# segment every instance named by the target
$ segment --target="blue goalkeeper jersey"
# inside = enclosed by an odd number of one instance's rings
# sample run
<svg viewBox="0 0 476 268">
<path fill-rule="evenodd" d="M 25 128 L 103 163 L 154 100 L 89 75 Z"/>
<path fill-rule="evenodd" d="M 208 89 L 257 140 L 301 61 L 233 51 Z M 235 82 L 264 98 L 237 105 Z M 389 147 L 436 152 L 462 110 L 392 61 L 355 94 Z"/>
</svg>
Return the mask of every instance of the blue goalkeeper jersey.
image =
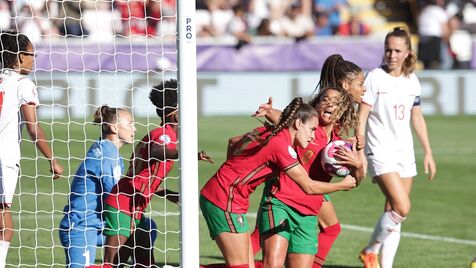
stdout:
<svg viewBox="0 0 476 268">
<path fill-rule="evenodd" d="M 85 158 L 77 170 L 72 182 L 67 204 L 64 209 L 65 215 L 60 224 L 60 228 L 69 229 L 76 227 L 94 227 L 99 229 L 103 228 L 104 224 L 102 219 L 103 203 L 104 198 L 109 194 L 112 188 L 120 178 L 124 170 L 124 164 L 117 147 L 110 140 L 97 140 L 90 148 Z"/>
</svg>

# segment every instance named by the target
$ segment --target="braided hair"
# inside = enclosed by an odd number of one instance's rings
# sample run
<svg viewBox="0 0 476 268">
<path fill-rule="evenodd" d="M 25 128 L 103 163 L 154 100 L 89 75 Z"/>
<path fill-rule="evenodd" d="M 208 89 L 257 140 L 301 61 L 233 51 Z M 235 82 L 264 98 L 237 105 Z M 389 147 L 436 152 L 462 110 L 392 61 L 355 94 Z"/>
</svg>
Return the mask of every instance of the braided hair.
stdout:
<svg viewBox="0 0 476 268">
<path fill-rule="evenodd" d="M 350 61 L 344 60 L 340 54 L 333 54 L 326 59 L 322 67 L 320 79 L 313 94 L 318 90 L 320 91 L 325 88 L 334 87 L 343 90 L 343 83 L 351 81 L 355 79 L 363 70 L 359 66 L 354 63 Z"/>
<path fill-rule="evenodd" d="M 317 111 L 311 106 L 303 102 L 302 98 L 297 97 L 285 108 L 281 115 L 278 123 L 274 125 L 265 123 L 265 131 L 260 131 L 254 130 L 244 135 L 241 142 L 244 140 L 251 140 L 255 141 L 259 143 L 260 147 L 266 146 L 272 137 L 276 136 L 279 132 L 285 128 L 290 128 L 296 119 L 300 119 L 302 122 L 306 122 L 312 118 L 318 116 Z"/>
<path fill-rule="evenodd" d="M 301 97 L 298 97 L 293 99 L 291 103 L 286 107 L 282 113 L 278 122 L 274 128 L 271 132 L 271 136 L 275 136 L 278 133 L 284 128 L 289 128 L 293 124 L 296 119 L 300 119 L 302 122 L 306 122 L 313 117 L 318 115 L 316 110 L 308 104 L 304 103 Z"/>
</svg>

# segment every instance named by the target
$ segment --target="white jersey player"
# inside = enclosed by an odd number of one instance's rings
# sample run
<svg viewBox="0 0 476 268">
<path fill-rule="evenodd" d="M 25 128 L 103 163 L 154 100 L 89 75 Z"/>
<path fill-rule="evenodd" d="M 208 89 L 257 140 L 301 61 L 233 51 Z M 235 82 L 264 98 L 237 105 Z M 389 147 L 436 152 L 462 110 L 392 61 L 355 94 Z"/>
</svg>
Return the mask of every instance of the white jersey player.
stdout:
<svg viewBox="0 0 476 268">
<path fill-rule="evenodd" d="M 378 221 L 368 244 L 361 252 L 359 257 L 366 268 L 379 268 L 378 254 L 381 254 L 381 268 L 391 268 L 399 244 L 401 224 L 408 215 L 411 206 L 409 197 L 414 176 L 416 175 L 416 169 L 410 121 L 413 125 L 417 136 L 420 141 L 425 153 L 424 164 L 425 173 L 429 173 L 429 180 L 433 179 L 436 172 L 436 167 L 429 142 L 426 125 L 420 106 L 420 97 L 421 87 L 417 78 L 413 73 L 415 66 L 416 59 L 411 47 L 410 37 L 407 31 L 399 26 L 386 35 L 385 42 L 384 62 L 382 66 L 370 72 L 365 80 L 366 92 L 359 107 L 360 126 L 356 130 L 358 135 L 366 135 L 366 147 L 365 151 L 371 175 L 386 197 L 385 210 Z"/>
<path fill-rule="evenodd" d="M 9 209 L 12 205 L 12 201 L 18 179 L 20 155 L 20 123 L 24 123 L 30 136 L 41 153 L 49 160 L 54 178 L 58 178 L 63 172 L 63 168 L 54 158 L 44 132 L 37 120 L 36 109 L 39 103 L 35 84 L 25 76 L 31 72 L 35 56 L 33 45 L 25 35 L 15 32 L 0 32 L 0 63 L 2 67 L 0 75 L 0 268 L 5 266 L 7 252 L 13 235 L 13 227 L 12 217 Z"/>
</svg>

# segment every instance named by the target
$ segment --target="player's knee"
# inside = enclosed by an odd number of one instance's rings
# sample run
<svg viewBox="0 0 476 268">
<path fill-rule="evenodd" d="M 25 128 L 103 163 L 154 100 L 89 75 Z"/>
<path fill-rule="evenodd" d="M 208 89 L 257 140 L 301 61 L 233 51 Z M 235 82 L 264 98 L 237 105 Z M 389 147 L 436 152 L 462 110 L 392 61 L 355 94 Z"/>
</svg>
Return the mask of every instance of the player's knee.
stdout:
<svg viewBox="0 0 476 268">
<path fill-rule="evenodd" d="M 395 206 L 394 206 L 393 210 L 399 215 L 402 217 L 408 217 L 406 216 L 410 213 L 411 205 L 409 201 L 407 202 L 403 202 Z"/>
<path fill-rule="evenodd" d="M 284 263 L 284 259 L 283 259 L 278 256 L 271 254 L 265 254 L 264 258 L 263 259 L 263 267 L 272 268 L 279 268 L 283 267 Z"/>
</svg>

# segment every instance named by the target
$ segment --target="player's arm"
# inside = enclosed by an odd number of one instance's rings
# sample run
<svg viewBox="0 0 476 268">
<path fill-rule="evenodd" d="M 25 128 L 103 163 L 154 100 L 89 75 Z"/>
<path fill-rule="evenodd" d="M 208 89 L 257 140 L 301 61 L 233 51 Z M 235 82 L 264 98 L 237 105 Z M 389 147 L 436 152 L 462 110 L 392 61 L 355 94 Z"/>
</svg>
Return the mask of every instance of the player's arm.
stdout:
<svg viewBox="0 0 476 268">
<path fill-rule="evenodd" d="M 153 159 L 160 160 L 158 161 L 174 160 L 178 160 L 178 150 L 174 149 L 171 149 L 167 148 L 165 144 L 160 144 L 156 142 L 152 141 L 151 140 L 150 157 Z"/>
<path fill-rule="evenodd" d="M 157 142 L 152 142 L 150 152 L 150 157 L 154 159 L 156 159 L 160 161 L 171 160 L 178 160 L 178 150 L 174 149 L 170 149 L 165 146 L 166 145 L 155 143 Z M 198 152 L 198 160 L 200 160 L 211 163 L 214 163 L 213 159 L 209 156 L 207 155 L 205 151 L 201 150 L 203 151 Z"/>
<path fill-rule="evenodd" d="M 349 175 L 340 181 L 335 183 L 329 183 L 315 180 L 311 180 L 308 175 L 304 168 L 299 164 L 285 171 L 288 176 L 295 182 L 299 185 L 304 192 L 308 194 L 325 194 L 343 190 L 350 190 L 356 186 L 356 181 L 353 177 Z"/>
<path fill-rule="evenodd" d="M 105 194 L 103 197 L 104 198 L 111 192 L 114 186 L 117 182 L 115 177 L 114 170 L 116 167 L 116 161 L 112 160 L 111 157 L 103 156 L 99 159 L 95 158 L 86 158 L 85 161 L 86 166 L 88 169 L 88 173 L 96 177 L 99 177 L 102 189 Z"/>
<path fill-rule="evenodd" d="M 424 158 L 424 166 L 425 174 L 428 174 L 429 181 L 433 179 L 436 173 L 436 165 L 432 154 L 432 150 L 430 145 L 426 123 L 424 118 L 422 112 L 420 105 L 412 107 L 411 114 L 411 118 L 414 129 L 417 136 L 422 146 L 425 153 Z"/>
<path fill-rule="evenodd" d="M 273 124 L 279 123 L 278 122 L 282 112 L 279 110 L 273 108 L 272 105 L 272 97 L 269 97 L 268 102 L 260 105 L 259 106 L 258 110 L 251 116 L 256 117 L 260 117 L 265 116 L 267 120 Z"/>
<path fill-rule="evenodd" d="M 167 198 L 167 200 L 176 204 L 180 203 L 179 202 L 179 193 L 165 188 L 159 187 L 155 193 L 155 195 Z"/>
<path fill-rule="evenodd" d="M 355 133 L 356 137 L 365 137 L 367 121 L 370 113 L 371 107 L 371 106 L 365 103 L 360 103 L 359 106 L 358 111 L 359 123 L 356 129 L 355 128 Z M 365 155 L 364 150 L 359 150 L 360 156 L 362 162 L 364 175 L 364 178 L 367 172 L 367 160 Z"/>
<path fill-rule="evenodd" d="M 36 105 L 26 104 L 21 106 L 21 111 L 27 131 L 32 140 L 40 151 L 47 159 L 50 163 L 50 170 L 53 174 L 53 178 L 56 179 L 62 175 L 64 171 L 63 167 L 57 161 L 54 157 L 50 146 L 46 138 L 46 135 L 43 129 L 37 120 Z"/>
</svg>

